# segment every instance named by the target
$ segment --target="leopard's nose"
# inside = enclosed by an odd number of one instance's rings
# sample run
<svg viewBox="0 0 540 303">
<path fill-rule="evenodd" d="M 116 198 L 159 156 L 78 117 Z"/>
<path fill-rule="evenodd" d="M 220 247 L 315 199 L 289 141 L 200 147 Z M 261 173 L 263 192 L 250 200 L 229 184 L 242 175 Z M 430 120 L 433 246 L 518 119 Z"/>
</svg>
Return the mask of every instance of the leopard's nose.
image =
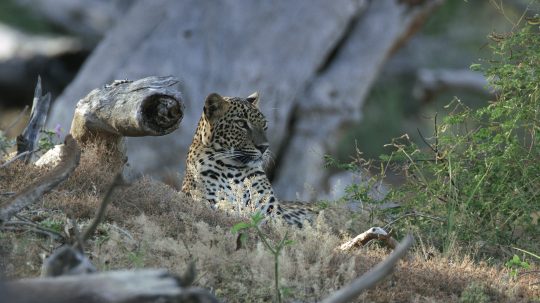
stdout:
<svg viewBox="0 0 540 303">
<path fill-rule="evenodd" d="M 263 155 L 268 148 L 269 146 L 269 144 L 265 143 L 263 144 L 257 145 L 256 147 Z"/>
</svg>

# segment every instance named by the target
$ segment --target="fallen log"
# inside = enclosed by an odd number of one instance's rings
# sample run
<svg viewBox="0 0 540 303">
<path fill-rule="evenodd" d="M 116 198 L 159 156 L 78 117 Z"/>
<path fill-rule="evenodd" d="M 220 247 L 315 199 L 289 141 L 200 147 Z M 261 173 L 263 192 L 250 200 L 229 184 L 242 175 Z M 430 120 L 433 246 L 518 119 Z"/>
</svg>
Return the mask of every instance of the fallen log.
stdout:
<svg viewBox="0 0 540 303">
<path fill-rule="evenodd" d="M 152 136 L 162 136 L 168 134 L 177 129 L 184 115 L 184 103 L 180 92 L 174 88 L 180 81 L 171 76 L 165 77 L 152 76 L 134 81 L 122 80 L 117 80 L 112 83 L 91 91 L 88 95 L 78 102 L 74 114 L 70 132 L 73 136 L 83 147 L 89 143 L 102 143 L 112 152 L 107 154 L 109 163 L 117 164 L 121 171 L 127 159 L 125 152 L 125 137 Z M 53 149 L 44 155 L 36 164 L 40 165 L 49 165 L 58 159 L 57 151 Z"/>
<path fill-rule="evenodd" d="M 192 302 L 207 303 L 220 302 L 205 289 L 194 287 L 182 287 L 183 283 L 179 278 L 161 269 L 145 269 L 133 271 L 114 271 L 99 273 L 80 275 L 25 279 L 7 282 L 3 286 L 0 282 L 0 291 L 5 302 L 28 303 L 40 302 L 45 303 L 66 303 L 71 302 L 100 303 L 134 303 L 167 302 Z"/>
<path fill-rule="evenodd" d="M 184 106 L 180 93 L 171 87 L 179 83 L 175 77 L 148 77 L 135 81 L 116 81 L 99 89 L 95 89 L 78 102 L 73 119 L 71 130 L 73 137 L 82 142 L 101 136 L 115 136 L 120 138 L 126 136 L 160 136 L 165 135 L 177 129 L 183 117 Z"/>
<path fill-rule="evenodd" d="M 179 124 L 183 118 L 184 106 L 180 92 L 173 88 L 179 81 L 173 77 L 154 77 L 145 78 L 135 81 L 121 80 L 92 91 L 84 98 L 78 102 L 73 119 L 70 133 L 83 145 L 92 142 L 104 143 L 110 151 L 108 162 L 117 165 L 121 172 L 127 160 L 124 136 L 160 136 L 168 134 L 178 128 Z"/>
</svg>

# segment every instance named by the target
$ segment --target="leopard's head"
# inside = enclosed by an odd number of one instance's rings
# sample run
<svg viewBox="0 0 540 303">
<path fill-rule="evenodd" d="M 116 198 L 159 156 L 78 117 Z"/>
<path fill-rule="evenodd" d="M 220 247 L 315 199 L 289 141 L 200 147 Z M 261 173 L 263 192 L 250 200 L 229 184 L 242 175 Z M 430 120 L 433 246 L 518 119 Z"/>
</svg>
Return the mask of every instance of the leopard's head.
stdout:
<svg viewBox="0 0 540 303">
<path fill-rule="evenodd" d="M 259 100 L 259 95 L 255 93 L 246 98 L 234 97 L 224 97 L 212 92 L 206 99 L 200 125 L 198 126 L 203 129 L 200 134 L 203 145 L 212 148 L 215 153 L 215 160 L 219 159 L 239 165 L 257 166 L 262 164 L 269 157 L 268 142 L 266 135 L 267 125 L 267 120 L 258 108 Z"/>
</svg>

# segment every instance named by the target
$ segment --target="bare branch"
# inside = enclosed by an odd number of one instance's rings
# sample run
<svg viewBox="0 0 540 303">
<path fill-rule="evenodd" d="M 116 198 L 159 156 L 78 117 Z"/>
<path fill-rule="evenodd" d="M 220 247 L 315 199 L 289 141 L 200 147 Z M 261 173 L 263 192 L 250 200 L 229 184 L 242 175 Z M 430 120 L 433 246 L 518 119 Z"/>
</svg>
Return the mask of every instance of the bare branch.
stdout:
<svg viewBox="0 0 540 303">
<path fill-rule="evenodd" d="M 21 158 L 26 158 L 30 156 L 33 153 L 39 150 L 40 149 L 36 149 L 32 151 L 25 151 L 19 154 L 7 161 L 1 165 L 0 164 L 0 168 L 4 168 L 8 166 L 12 163 Z"/>
<path fill-rule="evenodd" d="M 80 241 L 83 243 L 78 242 L 73 247 L 82 249 L 85 243 L 95 231 L 100 222 L 104 219 L 105 211 L 110 201 L 111 196 L 113 192 L 116 187 L 124 184 L 122 178 L 122 174 L 117 174 L 113 182 L 109 187 L 107 191 L 93 220 L 89 227 L 82 233 Z"/>
<path fill-rule="evenodd" d="M 421 217 L 430 219 L 436 221 L 444 222 L 444 220 L 442 218 L 424 214 L 416 212 L 410 212 L 412 213 L 407 213 L 391 221 L 384 226 L 384 229 L 386 229 L 398 221 L 404 218 L 413 216 L 414 217 Z"/>
<path fill-rule="evenodd" d="M 34 222 L 28 221 L 9 221 L 4 223 L 4 226 L 1 227 L 7 230 L 23 230 L 25 229 L 34 231 L 38 233 L 41 233 L 51 238 L 56 239 L 64 239 L 64 237 L 59 233 L 53 230 L 43 227 L 38 224 Z"/>
<path fill-rule="evenodd" d="M 409 234 L 385 260 L 378 264 L 370 271 L 358 278 L 348 285 L 334 293 L 322 301 L 322 303 L 342 303 L 349 302 L 356 298 L 361 293 L 368 288 L 372 287 L 386 276 L 391 273 L 397 261 L 403 257 L 414 242 L 413 236 Z"/>
</svg>

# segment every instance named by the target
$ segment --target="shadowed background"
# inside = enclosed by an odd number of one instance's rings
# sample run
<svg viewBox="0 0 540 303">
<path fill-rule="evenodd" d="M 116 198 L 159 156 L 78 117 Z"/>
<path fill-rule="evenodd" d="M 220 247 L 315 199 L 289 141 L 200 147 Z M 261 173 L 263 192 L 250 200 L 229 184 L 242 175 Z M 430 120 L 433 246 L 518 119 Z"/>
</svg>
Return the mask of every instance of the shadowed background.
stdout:
<svg viewBox="0 0 540 303">
<path fill-rule="evenodd" d="M 483 76 L 469 70 L 469 65 L 485 54 L 486 32 L 510 30 L 513 26 L 500 13 L 518 17 L 525 8 L 538 9 L 538 3 L 527 1 L 484 1 L 401 0 L 275 1 L 269 2 L 223 1 L 126 0 L 122 1 L 7 0 L 0 5 L 0 130 L 9 125 L 24 105 L 30 104 L 37 74 L 42 74 L 44 90 L 53 92 L 54 102 L 48 120 L 48 127 L 69 130 L 76 102 L 92 90 L 116 79 L 135 79 L 153 75 L 172 75 L 181 79 L 186 111 L 180 129 L 164 137 L 130 138 L 128 144 L 130 165 L 137 171 L 161 178 L 173 174 L 183 175 L 185 157 L 201 112 L 204 97 L 213 91 L 230 96 L 246 96 L 257 90 L 262 94 L 261 108 L 269 120 L 269 136 L 275 162 L 268 173 L 279 196 L 285 199 L 333 198 L 340 195 L 351 177 L 348 173 L 324 167 L 324 155 L 330 155 L 346 162 L 358 147 L 367 157 L 376 157 L 392 138 L 407 131 L 416 142 L 421 142 L 417 129 L 427 136 L 432 134 L 434 115 L 456 95 L 473 106 L 488 98 Z M 13 137 L 24 124 L 22 119 L 7 135 Z"/>
</svg>

